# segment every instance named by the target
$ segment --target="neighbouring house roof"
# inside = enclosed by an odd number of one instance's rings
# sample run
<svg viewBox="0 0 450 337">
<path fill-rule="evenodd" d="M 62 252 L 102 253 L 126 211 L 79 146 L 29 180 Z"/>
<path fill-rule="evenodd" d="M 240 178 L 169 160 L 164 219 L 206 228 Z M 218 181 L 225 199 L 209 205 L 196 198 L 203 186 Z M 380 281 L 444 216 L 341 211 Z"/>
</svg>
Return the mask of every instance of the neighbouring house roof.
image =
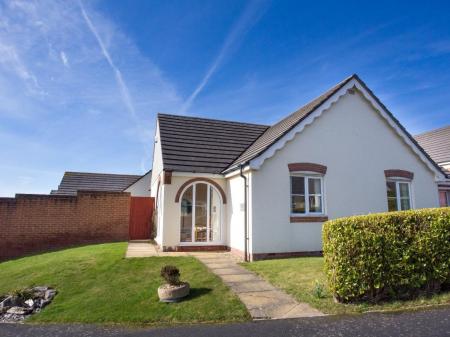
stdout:
<svg viewBox="0 0 450 337">
<path fill-rule="evenodd" d="M 232 164 L 240 154 L 244 152 L 269 126 L 255 124 L 200 118 L 163 114 L 158 114 L 159 130 L 163 160 L 163 166 L 164 170 L 169 170 L 187 172 L 216 173 L 220 173 Z"/>
<path fill-rule="evenodd" d="M 76 195 L 78 190 L 102 191 L 121 192 L 140 179 L 142 175 L 111 174 L 101 173 L 74 172 L 65 172 L 57 190 L 52 190 L 51 195 Z"/>
<path fill-rule="evenodd" d="M 429 131 L 418 135 L 414 137 L 420 145 L 431 157 L 435 162 L 439 164 L 444 163 L 450 163 L 450 124 L 448 126 Z"/>
</svg>

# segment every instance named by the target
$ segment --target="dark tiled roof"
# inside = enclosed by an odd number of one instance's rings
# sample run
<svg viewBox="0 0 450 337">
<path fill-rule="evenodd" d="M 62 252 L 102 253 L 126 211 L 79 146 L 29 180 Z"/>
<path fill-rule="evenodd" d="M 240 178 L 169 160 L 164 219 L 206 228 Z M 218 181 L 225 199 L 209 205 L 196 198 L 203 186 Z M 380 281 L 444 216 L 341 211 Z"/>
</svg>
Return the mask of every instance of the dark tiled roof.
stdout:
<svg viewBox="0 0 450 337">
<path fill-rule="evenodd" d="M 301 122 L 350 81 L 354 79 L 358 81 L 371 96 L 388 114 L 394 122 L 424 155 L 437 170 L 443 173 L 443 171 L 430 156 L 417 142 L 358 76 L 354 74 L 341 82 L 281 121 L 270 127 L 263 125 L 250 124 L 216 120 L 160 114 L 158 116 L 160 130 L 164 170 L 210 173 L 223 173 L 235 169 L 241 164 L 245 164 L 262 153 Z"/>
<path fill-rule="evenodd" d="M 164 170 L 182 171 L 187 172 L 220 173 L 225 169 L 259 137 L 269 126 L 262 125 L 218 120 L 162 114 L 158 114 Z"/>
<path fill-rule="evenodd" d="M 230 168 L 240 164 L 245 163 L 256 157 L 263 152 L 274 143 L 288 132 L 306 117 L 341 88 L 352 79 L 356 77 L 354 74 L 338 84 L 323 94 L 299 109 L 279 122 L 269 128 L 240 156 L 233 163 Z"/>
<path fill-rule="evenodd" d="M 450 162 L 450 125 L 445 127 L 444 127 L 430 131 L 417 135 L 414 137 L 420 145 L 431 157 L 435 162 L 440 163 Z"/>
<path fill-rule="evenodd" d="M 141 175 L 110 174 L 100 173 L 74 172 L 65 172 L 60 184 L 59 183 L 58 190 L 52 190 L 50 194 L 59 195 L 76 195 L 78 190 L 104 191 L 121 192 L 141 178 Z"/>
</svg>

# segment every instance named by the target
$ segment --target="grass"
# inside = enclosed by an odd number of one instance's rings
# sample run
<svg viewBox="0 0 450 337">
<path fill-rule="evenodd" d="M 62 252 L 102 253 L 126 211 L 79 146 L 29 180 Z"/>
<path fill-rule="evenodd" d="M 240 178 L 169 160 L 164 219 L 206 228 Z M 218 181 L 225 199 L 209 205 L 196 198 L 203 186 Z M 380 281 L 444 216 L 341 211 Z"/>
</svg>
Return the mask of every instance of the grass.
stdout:
<svg viewBox="0 0 450 337">
<path fill-rule="evenodd" d="M 53 302 L 40 313 L 31 317 L 28 321 L 55 323 L 68 322 L 137 325 L 146 324 L 162 325 L 178 323 L 243 321 L 250 317 L 244 306 L 217 277 L 209 272 L 203 264 L 191 257 L 154 257 L 134 259 L 124 259 L 126 243 L 115 243 L 87 246 L 43 254 L 0 263 L 0 295 L 18 288 L 36 285 L 48 285 L 56 288 L 58 293 Z M 189 282 L 192 288 L 190 296 L 181 302 L 168 304 L 159 302 L 156 289 L 163 283 L 159 275 L 161 267 L 166 264 L 175 265 L 180 268 L 182 280 Z"/>
<path fill-rule="evenodd" d="M 274 260 L 267 260 L 241 264 L 246 268 L 257 273 L 275 286 L 283 289 L 288 293 L 292 294 L 298 301 L 307 303 L 325 313 L 330 314 L 343 314 L 358 313 L 370 311 L 387 310 L 403 310 L 426 305 L 450 304 L 450 291 L 429 297 L 424 297 L 408 301 L 396 301 L 377 304 L 343 304 L 335 303 L 331 295 L 326 286 L 326 278 L 323 265 L 323 258 L 319 257 L 308 257 L 306 258 L 297 258 Z M 315 295 L 317 288 L 316 283 L 323 285 L 325 290 L 324 295 L 321 299 Z"/>
</svg>

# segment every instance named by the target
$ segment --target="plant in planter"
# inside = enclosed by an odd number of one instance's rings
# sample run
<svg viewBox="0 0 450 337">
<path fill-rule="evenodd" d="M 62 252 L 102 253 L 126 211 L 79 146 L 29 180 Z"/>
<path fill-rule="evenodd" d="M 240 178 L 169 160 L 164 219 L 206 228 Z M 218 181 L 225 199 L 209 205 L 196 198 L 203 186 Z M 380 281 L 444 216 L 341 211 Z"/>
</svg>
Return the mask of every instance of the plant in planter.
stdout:
<svg viewBox="0 0 450 337">
<path fill-rule="evenodd" d="M 184 297 L 185 297 L 189 294 L 190 288 L 189 283 L 180 281 L 180 273 L 178 268 L 174 266 L 166 265 L 161 270 L 160 274 L 162 278 L 167 282 L 158 288 L 158 295 L 161 302 L 176 302 L 180 301 Z"/>
</svg>

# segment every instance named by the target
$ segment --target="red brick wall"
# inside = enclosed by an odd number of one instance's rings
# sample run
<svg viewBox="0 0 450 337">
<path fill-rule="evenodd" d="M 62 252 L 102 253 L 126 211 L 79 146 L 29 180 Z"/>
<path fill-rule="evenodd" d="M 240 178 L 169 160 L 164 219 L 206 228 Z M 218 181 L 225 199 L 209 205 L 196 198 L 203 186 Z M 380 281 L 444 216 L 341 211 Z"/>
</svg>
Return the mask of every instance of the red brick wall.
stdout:
<svg viewBox="0 0 450 337">
<path fill-rule="evenodd" d="M 14 198 L 0 198 L 0 260 L 21 256 L 36 252 L 83 244 L 119 241 L 128 240 L 128 227 L 130 211 L 130 194 L 118 192 L 94 192 L 80 191 L 77 196 L 35 195 L 27 194 L 19 194 Z"/>
</svg>

